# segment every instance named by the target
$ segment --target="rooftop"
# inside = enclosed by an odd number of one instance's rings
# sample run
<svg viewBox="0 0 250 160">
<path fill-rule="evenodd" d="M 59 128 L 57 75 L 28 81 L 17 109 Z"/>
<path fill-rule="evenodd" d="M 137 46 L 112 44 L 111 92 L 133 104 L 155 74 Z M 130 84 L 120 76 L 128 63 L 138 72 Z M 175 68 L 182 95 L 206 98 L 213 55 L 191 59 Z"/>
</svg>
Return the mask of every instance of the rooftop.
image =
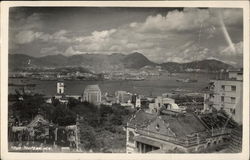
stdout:
<svg viewBox="0 0 250 160">
<path fill-rule="evenodd" d="M 86 86 L 85 90 L 89 90 L 87 91 L 92 90 L 100 90 L 99 85 L 90 85 Z"/>
<path fill-rule="evenodd" d="M 194 133 L 202 132 L 206 131 L 206 129 L 205 125 L 201 122 L 197 116 L 191 113 L 187 113 L 184 115 L 177 116 L 167 115 L 158 115 L 147 113 L 142 110 L 141 110 L 137 112 L 134 117 L 132 117 L 128 125 L 128 126 L 142 129 L 147 127 L 152 122 L 156 119 L 159 118 L 163 120 L 168 127 L 169 128 L 174 132 L 177 137 L 184 137 L 188 135 L 190 135 Z M 156 131 L 151 131 L 154 132 L 158 132 Z"/>
<path fill-rule="evenodd" d="M 222 112 L 219 112 L 216 114 L 211 113 L 202 115 L 199 116 L 202 121 L 206 126 L 208 129 L 225 128 L 223 127 L 230 128 L 235 128 L 237 126 L 236 122 L 234 122 L 229 116 Z"/>
<path fill-rule="evenodd" d="M 137 111 L 137 113 L 130 119 L 129 124 L 130 127 L 137 127 L 142 128 L 147 126 L 152 120 L 156 119 L 157 116 L 153 114 L 148 113 L 144 112 L 146 111 L 141 110 Z"/>
<path fill-rule="evenodd" d="M 175 133 L 177 137 L 182 137 L 196 133 L 207 131 L 205 127 L 195 114 L 189 113 L 184 114 L 186 115 L 180 116 L 175 117 L 167 115 L 162 115 L 160 116 L 164 121 L 165 122 L 169 124 L 169 128 Z"/>
</svg>

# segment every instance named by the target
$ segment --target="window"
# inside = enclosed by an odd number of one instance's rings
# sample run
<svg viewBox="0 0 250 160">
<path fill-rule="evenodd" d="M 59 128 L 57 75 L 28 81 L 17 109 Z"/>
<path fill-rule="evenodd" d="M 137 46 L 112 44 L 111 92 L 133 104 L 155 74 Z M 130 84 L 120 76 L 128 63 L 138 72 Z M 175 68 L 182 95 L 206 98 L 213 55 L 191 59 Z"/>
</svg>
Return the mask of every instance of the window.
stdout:
<svg viewBox="0 0 250 160">
<path fill-rule="evenodd" d="M 129 141 L 133 143 L 134 141 L 134 133 L 131 131 L 129 131 Z"/>
<path fill-rule="evenodd" d="M 231 86 L 231 91 L 236 91 L 236 86 Z"/>
<path fill-rule="evenodd" d="M 224 102 L 224 96 L 221 96 L 221 102 Z"/>
<path fill-rule="evenodd" d="M 213 94 L 209 94 L 209 97 L 212 98 L 215 96 Z"/>
<path fill-rule="evenodd" d="M 225 88 L 225 85 L 222 85 L 221 87 L 221 91 L 222 89 L 224 92 Z"/>
<path fill-rule="evenodd" d="M 235 114 L 235 109 L 231 108 L 230 107 L 230 111 L 234 116 Z"/>
<path fill-rule="evenodd" d="M 235 97 L 231 97 L 231 103 L 235 103 L 236 99 Z"/>
<path fill-rule="evenodd" d="M 158 123 L 156 126 L 156 130 L 159 131 L 160 129 L 160 127 Z"/>
</svg>

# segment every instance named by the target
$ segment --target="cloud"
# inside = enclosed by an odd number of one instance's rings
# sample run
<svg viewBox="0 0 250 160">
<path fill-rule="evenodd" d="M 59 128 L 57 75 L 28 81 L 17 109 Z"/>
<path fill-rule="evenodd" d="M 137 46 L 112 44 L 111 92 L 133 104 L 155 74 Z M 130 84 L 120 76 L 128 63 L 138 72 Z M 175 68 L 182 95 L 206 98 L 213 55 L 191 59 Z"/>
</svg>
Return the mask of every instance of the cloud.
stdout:
<svg viewBox="0 0 250 160">
<path fill-rule="evenodd" d="M 43 27 L 42 18 L 44 15 L 40 13 L 32 13 L 31 15 L 27 16 L 21 12 L 17 13 L 19 14 L 11 15 L 10 18 L 10 29 L 16 31 L 22 31 L 26 30 L 41 29 Z"/>
<path fill-rule="evenodd" d="M 46 54 L 53 54 L 51 53 L 55 54 L 59 54 L 62 52 L 58 51 L 58 48 L 54 46 L 51 47 L 49 47 L 41 48 L 40 53 L 44 55 L 44 54 L 48 55 Z"/>
<path fill-rule="evenodd" d="M 15 37 L 16 43 L 19 44 L 23 44 L 30 43 L 41 36 L 43 34 L 40 32 L 36 32 L 28 30 L 28 31 L 26 30 L 24 31 L 22 31 L 18 33 Z"/>
<path fill-rule="evenodd" d="M 60 31 L 56 32 L 50 36 L 50 40 L 51 40 L 57 43 L 70 43 L 72 40 L 71 39 L 67 37 L 68 31 L 64 30 L 58 30 Z"/>
<path fill-rule="evenodd" d="M 84 54 L 84 52 L 81 52 L 76 50 L 71 46 L 67 48 L 63 54 L 66 56 L 71 56 L 77 54 Z"/>
<path fill-rule="evenodd" d="M 164 16 L 163 16 L 159 14 L 155 16 L 149 16 L 144 23 L 141 24 L 141 29 L 143 32 L 155 30 L 164 31 L 168 31 L 172 30 L 177 31 L 187 31 L 195 29 L 198 29 L 201 25 L 201 24 L 206 22 L 209 18 L 209 11 L 207 10 L 193 9 L 185 9 L 181 11 L 176 10 L 169 12 Z"/>
<path fill-rule="evenodd" d="M 217 15 L 218 9 L 208 9 L 186 8 L 182 11 L 176 10 L 168 12 L 165 16 L 160 14 L 153 16 L 149 16 L 142 22 L 133 22 L 115 29 L 92 32 L 90 36 L 82 36 L 75 39 L 81 43 L 75 45 L 75 49 L 84 52 L 90 52 L 94 53 L 97 52 L 105 54 L 112 52 L 130 53 L 134 51 L 140 51 L 153 61 L 160 62 L 173 59 L 179 62 L 181 58 L 183 62 L 189 61 L 195 58 L 199 59 L 204 58 L 216 50 L 209 46 L 203 46 L 197 41 L 202 38 L 208 41 L 212 41 L 220 35 L 222 38 L 219 28 L 219 21 Z M 229 26 L 238 22 L 241 17 L 242 10 L 238 9 L 220 9 L 224 21 L 225 19 L 225 24 Z M 179 59 L 170 57 L 172 53 L 176 55 L 172 57 L 179 56 Z M 197 50 L 200 46 L 200 51 Z M 219 45 L 222 42 L 218 42 Z"/>
<path fill-rule="evenodd" d="M 69 38 L 67 34 L 69 33 L 68 31 L 64 30 L 60 30 L 52 34 L 44 33 L 42 34 L 37 38 L 45 42 L 49 41 L 51 43 L 70 43 L 72 42 L 72 38 Z"/>
<path fill-rule="evenodd" d="M 229 56 L 234 54 L 225 45 L 225 40 L 222 33 L 218 17 L 218 12 L 220 12 L 226 27 L 228 28 L 229 33 L 234 33 L 234 36 L 231 37 L 236 49 L 237 55 L 241 53 L 242 55 L 242 42 L 238 44 L 238 41 L 242 41 L 242 37 L 239 36 L 238 32 L 242 30 L 242 9 L 212 9 L 184 8 L 184 10 L 173 10 L 162 14 L 150 15 L 144 19 L 127 23 L 120 26 L 106 28 L 102 30 L 94 30 L 88 33 L 86 32 L 78 33 L 73 30 L 65 29 L 61 28 L 55 31 L 51 33 L 51 30 L 45 29 L 41 31 L 36 28 L 43 26 L 42 20 L 43 16 L 35 13 L 31 15 L 25 20 L 21 15 L 21 21 L 24 27 L 19 27 L 15 36 L 16 43 L 20 45 L 24 44 L 28 44 L 32 45 L 32 42 L 37 41 L 48 45 L 39 50 L 41 54 L 45 54 L 59 52 L 56 48 L 60 48 L 61 53 L 65 55 L 69 55 L 87 53 L 91 53 L 108 54 L 120 52 L 120 53 L 127 54 L 137 51 L 142 53 L 151 60 L 157 62 L 165 62 L 169 61 L 182 62 L 205 59 L 209 57 L 214 57 L 218 59 L 228 58 L 227 61 L 234 61 L 229 58 Z M 23 22 L 38 22 L 39 25 L 35 26 L 36 25 L 25 26 Z M 51 48 L 51 43 L 55 46 Z"/>
<path fill-rule="evenodd" d="M 72 39 L 67 37 L 68 32 L 65 30 L 60 30 L 52 34 L 50 34 L 42 32 L 37 32 L 30 30 L 23 30 L 25 31 L 20 31 L 15 37 L 15 41 L 17 44 L 21 44 L 30 43 L 36 40 L 41 40 L 42 42 L 57 43 L 71 43 L 72 41 Z"/>
<path fill-rule="evenodd" d="M 163 16 L 159 14 L 155 16 L 149 16 L 146 20 L 146 21 L 140 24 L 131 24 L 131 26 L 135 26 L 139 27 L 141 31 L 145 32 L 154 30 L 155 31 L 174 31 L 178 32 L 189 31 L 198 30 L 202 28 L 209 28 L 214 30 L 216 25 L 217 26 L 219 25 L 218 16 L 218 12 L 220 12 L 226 25 L 238 24 L 242 19 L 242 15 L 243 13 L 241 9 L 206 9 L 190 8 L 186 8 L 182 11 L 175 10 L 170 12 L 169 12 L 164 16 Z"/>
<path fill-rule="evenodd" d="M 234 50 L 231 50 L 233 49 L 229 46 L 228 46 L 221 50 L 220 54 L 223 55 L 229 56 L 236 55 L 242 55 L 243 53 L 243 42 L 241 41 L 239 42 L 235 44 L 235 43 L 233 44 L 234 48 Z"/>
</svg>

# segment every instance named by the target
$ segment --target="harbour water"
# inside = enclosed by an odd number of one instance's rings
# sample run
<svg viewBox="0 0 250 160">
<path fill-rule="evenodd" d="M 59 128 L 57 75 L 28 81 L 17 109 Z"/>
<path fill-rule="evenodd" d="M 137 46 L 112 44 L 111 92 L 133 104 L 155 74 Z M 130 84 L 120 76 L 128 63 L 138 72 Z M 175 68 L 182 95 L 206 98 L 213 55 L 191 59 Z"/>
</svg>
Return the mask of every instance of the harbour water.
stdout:
<svg viewBox="0 0 250 160">
<path fill-rule="evenodd" d="M 103 93 L 107 92 L 112 95 L 115 91 L 122 90 L 142 95 L 149 96 L 157 96 L 167 92 L 201 92 L 202 89 L 206 87 L 209 82 L 209 80 L 215 78 L 215 74 L 199 73 L 178 73 L 170 76 L 167 74 L 163 74 L 159 77 L 152 77 L 146 80 L 139 81 L 123 80 L 114 80 L 94 81 L 66 80 L 64 81 L 65 85 L 65 93 L 72 95 L 79 95 L 83 93 L 84 89 L 87 85 L 94 84 L 98 84 L 102 92 Z M 32 87 L 25 87 L 25 89 L 35 93 L 39 93 L 48 96 L 52 96 L 56 94 L 56 81 L 44 81 L 32 79 L 14 78 L 9 78 L 9 84 L 33 84 Z M 194 79 L 194 76 L 198 81 L 196 82 L 187 83 L 183 82 L 177 82 L 178 79 Z M 9 93 L 15 93 L 15 89 L 21 89 L 24 87 L 20 86 L 15 86 L 9 85 Z"/>
</svg>

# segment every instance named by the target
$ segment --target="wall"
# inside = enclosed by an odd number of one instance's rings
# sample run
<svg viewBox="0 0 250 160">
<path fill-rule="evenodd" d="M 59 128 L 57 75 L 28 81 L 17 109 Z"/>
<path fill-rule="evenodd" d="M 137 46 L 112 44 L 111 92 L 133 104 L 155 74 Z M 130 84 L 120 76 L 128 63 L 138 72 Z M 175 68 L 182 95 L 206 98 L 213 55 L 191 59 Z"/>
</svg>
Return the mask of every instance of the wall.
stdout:
<svg viewBox="0 0 250 160">
<path fill-rule="evenodd" d="M 214 92 L 213 94 L 214 98 L 210 98 L 211 102 L 212 100 L 214 104 L 212 105 L 218 110 L 220 110 L 222 108 L 230 115 L 232 115 L 232 118 L 241 124 L 242 122 L 242 112 L 243 104 L 242 106 L 243 87 L 243 83 L 242 81 L 238 81 L 220 80 L 213 80 L 215 86 L 214 88 Z M 234 91 L 230 89 L 232 89 L 231 86 L 236 86 L 236 90 Z M 235 100 L 231 98 L 232 97 L 236 98 L 235 99 Z M 222 89 L 222 86 L 224 86 L 224 89 Z M 223 100 L 222 96 L 223 98 L 224 96 L 224 102 Z"/>
</svg>

